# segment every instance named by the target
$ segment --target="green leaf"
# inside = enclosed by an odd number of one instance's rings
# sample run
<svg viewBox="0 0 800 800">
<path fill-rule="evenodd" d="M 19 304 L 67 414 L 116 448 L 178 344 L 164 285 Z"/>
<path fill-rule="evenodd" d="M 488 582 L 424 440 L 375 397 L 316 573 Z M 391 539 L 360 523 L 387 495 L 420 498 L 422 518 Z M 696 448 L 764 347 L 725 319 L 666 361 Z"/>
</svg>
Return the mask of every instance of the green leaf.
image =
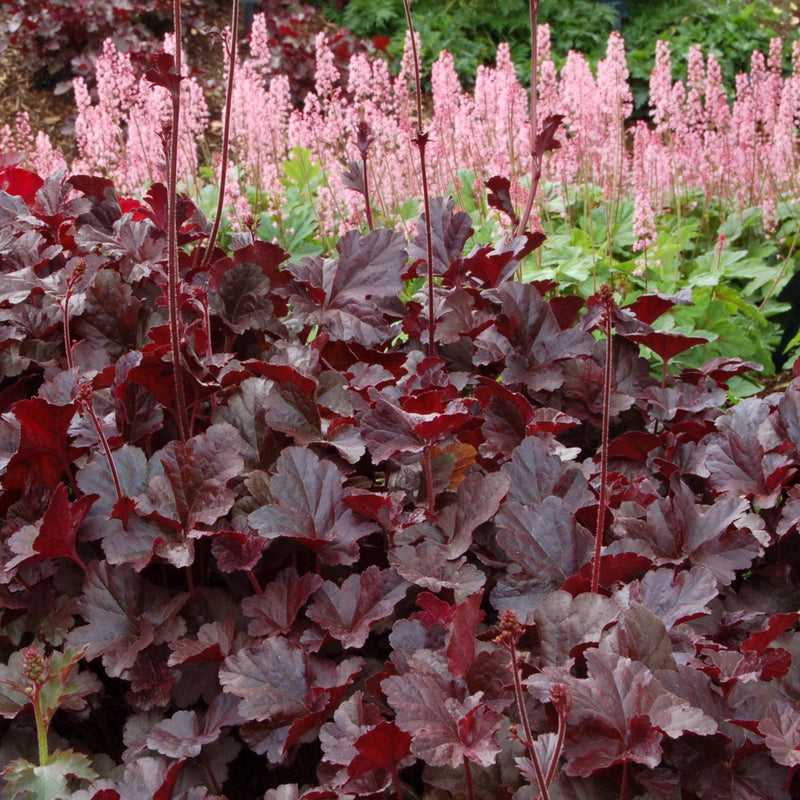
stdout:
<svg viewBox="0 0 800 800">
<path fill-rule="evenodd" d="M 301 187 L 308 185 L 315 187 L 319 185 L 322 168 L 312 160 L 310 152 L 307 149 L 297 146 L 292 151 L 293 158 L 284 162 L 283 165 L 285 173 L 290 182 L 294 183 Z"/>
<path fill-rule="evenodd" d="M 86 648 L 52 652 L 48 658 L 47 678 L 40 690 L 41 704 L 45 719 L 48 723 L 57 709 L 65 706 L 73 710 L 81 710 L 85 705 L 84 697 L 100 690 L 100 683 L 93 673 L 79 671 L 79 663 Z M 25 690 L 30 686 L 30 681 L 23 676 L 24 650 L 12 654 L 7 665 L 0 664 L 0 716 L 13 719 L 20 711 L 32 702 Z"/>
<path fill-rule="evenodd" d="M 74 790 L 72 784 L 75 780 L 93 782 L 97 777 L 87 756 L 77 753 L 70 749 L 66 751 L 55 751 L 43 766 L 37 766 L 24 759 L 18 759 L 7 766 L 3 773 L 7 783 L 7 800 L 15 800 L 20 797 L 29 800 L 69 800 Z"/>
</svg>

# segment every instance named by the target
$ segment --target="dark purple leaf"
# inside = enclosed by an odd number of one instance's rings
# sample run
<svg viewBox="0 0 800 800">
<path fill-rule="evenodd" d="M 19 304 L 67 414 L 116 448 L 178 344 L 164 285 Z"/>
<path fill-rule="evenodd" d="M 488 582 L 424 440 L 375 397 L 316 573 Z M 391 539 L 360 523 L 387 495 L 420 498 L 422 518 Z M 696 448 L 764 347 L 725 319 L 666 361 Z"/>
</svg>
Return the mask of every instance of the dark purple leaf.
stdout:
<svg viewBox="0 0 800 800">
<path fill-rule="evenodd" d="M 738 747 L 734 744 L 723 743 L 718 736 L 713 738 L 690 736 L 672 748 L 672 759 L 680 773 L 682 791 L 711 800 L 729 800 L 733 798 L 745 798 L 749 800 L 790 800 L 791 795 L 787 789 L 788 769 L 775 763 L 771 755 L 748 741 Z"/>
<path fill-rule="evenodd" d="M 208 531 L 201 526 L 210 526 L 230 510 L 236 496 L 227 486 L 227 482 L 243 470 L 243 461 L 239 453 L 239 437 L 233 426 L 223 424 L 212 426 L 202 433 L 185 442 L 171 441 L 160 452 L 160 460 L 165 474 L 150 478 L 148 496 L 141 499 L 137 508 L 140 514 L 178 521 L 185 536 L 194 537 L 206 535 Z"/>
<path fill-rule="evenodd" d="M 302 265 L 289 264 L 288 268 L 295 277 L 295 292 L 292 296 L 292 303 L 296 317 L 305 325 L 317 325 L 336 339 L 352 340 L 369 347 L 391 338 L 392 331 L 389 325 L 395 313 L 401 313 L 403 307 L 397 308 L 397 295 L 403 288 L 401 277 L 407 258 L 403 237 L 393 231 L 376 230 L 363 237 L 356 231 L 351 231 L 339 240 L 337 247 L 340 259 L 305 258 Z"/>
<path fill-rule="evenodd" d="M 800 612 L 790 612 L 771 616 L 766 628 L 751 635 L 741 644 L 740 648 L 743 653 L 751 651 L 759 655 L 763 654 L 768 646 L 777 638 L 790 628 L 793 627 L 800 617 Z"/>
<path fill-rule="evenodd" d="M 444 285 L 452 284 L 456 286 L 468 285 L 477 289 L 486 289 L 495 288 L 510 280 L 519 268 L 521 260 L 528 254 L 542 245 L 546 238 L 542 232 L 526 233 L 506 241 L 502 240 L 493 246 L 487 245 L 478 247 L 462 259 L 454 261 L 444 276 Z"/>
<path fill-rule="evenodd" d="M 330 461 L 321 461 L 312 451 L 293 447 L 285 450 L 278 459 L 276 472 L 270 483 L 270 490 L 276 502 L 262 507 L 250 514 L 247 522 L 267 540 L 285 537 L 297 540 L 311 548 L 325 564 L 352 564 L 358 553 L 358 541 L 376 531 L 377 525 L 362 518 L 343 505 L 342 475 Z"/>
<path fill-rule="evenodd" d="M 519 223 L 519 217 L 514 207 L 510 194 L 510 189 L 511 185 L 508 178 L 501 176 L 494 176 L 486 181 L 484 185 L 489 189 L 487 200 L 490 207 L 497 209 L 507 216 L 513 228 L 517 227 Z"/>
<path fill-rule="evenodd" d="M 534 613 L 534 619 L 540 642 L 540 659 L 543 664 L 560 666 L 566 662 L 574 649 L 580 650 L 591 644 L 595 644 L 600 641 L 604 629 L 619 618 L 622 610 L 617 604 L 598 594 L 584 593 L 573 598 L 567 591 L 555 591 L 547 595 L 537 607 Z"/>
<path fill-rule="evenodd" d="M 628 305 L 624 306 L 622 310 L 631 314 L 638 320 L 646 325 L 650 325 L 667 311 L 677 305 L 687 306 L 692 304 L 690 291 L 682 291 L 674 295 L 666 295 L 658 293 L 641 295 Z"/>
<path fill-rule="evenodd" d="M 563 374 L 559 365 L 561 361 L 590 353 L 594 343 L 589 334 L 577 328 L 561 330 L 549 306 L 531 284 L 510 283 L 496 289 L 484 291 L 483 296 L 500 307 L 494 326 L 481 332 L 475 339 L 476 359 L 481 364 L 506 362 L 501 376 L 506 385 L 523 384 L 533 391 L 544 391 L 558 389 L 563 384 Z"/>
<path fill-rule="evenodd" d="M 202 625 L 197 633 L 197 638 L 186 638 L 170 641 L 168 645 L 171 652 L 168 661 L 168 666 L 176 666 L 182 664 L 207 661 L 216 662 L 221 662 L 232 652 L 235 630 L 233 619 L 227 618 L 220 622 L 212 622 Z"/>
<path fill-rule="evenodd" d="M 697 369 L 684 368 L 681 372 L 681 381 L 698 384 L 709 378 L 722 388 L 726 388 L 730 378 L 751 371 L 763 371 L 763 365 L 750 361 L 746 362 L 739 358 L 732 358 L 718 357 L 708 361 Z"/>
<path fill-rule="evenodd" d="M 385 770 L 396 773 L 400 766 L 407 762 L 411 752 L 411 736 L 406 732 L 401 730 L 392 722 L 383 721 L 362 735 L 354 744 L 357 754 L 347 767 L 348 773 L 351 778 L 357 778 L 367 772 Z"/>
<path fill-rule="evenodd" d="M 703 507 L 695 503 L 693 494 L 685 483 L 673 480 L 673 493 L 668 497 L 660 499 L 648 507 L 646 519 L 620 519 L 615 526 L 617 535 L 623 538 L 610 547 L 614 551 L 633 550 L 653 559 L 657 565 L 670 564 L 681 565 L 687 561 L 710 570 L 719 582 L 726 586 L 732 581 L 737 571 L 747 568 L 762 551 L 762 545 L 744 525 L 745 515 L 750 507 L 746 500 L 728 496 L 721 497 L 711 507 Z"/>
<path fill-rule="evenodd" d="M 173 94 L 177 93 L 181 78 L 176 69 L 174 56 L 165 52 L 161 52 L 152 56 L 152 68 L 145 73 L 145 78 L 154 85 L 166 88 Z"/>
<path fill-rule="evenodd" d="M 653 563 L 650 558 L 631 552 L 621 552 L 612 554 L 604 553 L 601 557 L 599 586 L 602 590 L 611 592 L 617 589 L 620 583 L 625 583 L 642 575 Z M 587 562 L 577 573 L 565 581 L 561 588 L 574 596 L 591 591 L 593 568 L 593 562 Z"/>
<path fill-rule="evenodd" d="M 229 530 L 219 531 L 214 535 L 211 547 L 212 553 L 221 572 L 228 573 L 240 570 L 251 570 L 259 561 L 267 543 L 249 528 L 245 531 Z"/>
<path fill-rule="evenodd" d="M 445 273 L 453 262 L 462 257 L 464 244 L 473 233 L 470 215 L 463 211 L 453 213 L 454 203 L 452 198 L 436 197 L 431 200 L 430 207 L 432 236 L 433 266 L 434 274 L 440 275 Z M 423 213 L 416 223 L 418 232 L 409 248 L 409 254 L 412 261 L 427 260 L 427 229 Z"/>
<path fill-rule="evenodd" d="M 314 603 L 306 610 L 306 616 L 318 624 L 334 638 L 341 642 L 344 648 L 362 648 L 374 624 L 392 614 L 395 606 L 406 594 L 409 585 L 393 570 L 380 570 L 373 565 L 359 574 L 351 574 L 340 586 L 329 581 L 324 582 L 314 595 Z"/>
<path fill-rule="evenodd" d="M 691 336 L 673 331 L 652 330 L 647 332 L 637 332 L 625 334 L 627 339 L 645 345 L 661 357 L 664 362 L 668 362 L 676 356 L 694 346 L 708 342 L 707 338 Z"/>
<path fill-rule="evenodd" d="M 548 496 L 538 508 L 513 502 L 505 502 L 496 517 L 496 523 L 500 529 L 496 539 L 512 561 L 532 576 L 546 575 L 555 589 L 591 559 L 594 552 L 594 536 L 576 521 L 575 516 L 560 497 Z"/>
<path fill-rule="evenodd" d="M 279 246 L 272 243 L 259 241 L 247 247 L 236 250 L 231 258 L 218 259 L 213 263 L 209 279 L 209 299 L 212 307 L 234 333 L 243 333 L 246 329 L 275 330 L 274 318 L 283 317 L 287 310 L 286 300 L 276 292 L 287 286 L 291 277 L 287 271 L 279 269 L 279 265 L 290 257 Z"/>
<path fill-rule="evenodd" d="M 286 568 L 269 581 L 262 594 L 245 598 L 242 602 L 242 610 L 252 620 L 248 627 L 248 633 L 252 636 L 272 636 L 290 632 L 300 610 L 306 603 L 311 595 L 322 585 L 322 577 L 313 573 L 308 573 L 301 576 L 292 568 Z"/>
<path fill-rule="evenodd" d="M 68 492 L 64 484 L 58 484 L 51 498 L 49 506 L 42 519 L 36 524 L 23 527 L 10 537 L 7 543 L 8 547 L 15 556 L 5 564 L 5 571 L 10 572 L 25 564 L 31 564 L 50 559 L 65 557 L 71 559 L 85 570 L 85 566 L 76 550 L 76 537 L 79 529 L 94 502 L 98 499 L 98 495 L 86 495 L 71 503 L 68 497 Z"/>
<path fill-rule="evenodd" d="M 106 269 L 99 272 L 85 293 L 85 303 L 83 313 L 70 325 L 73 339 L 83 340 L 104 353 L 113 360 L 117 360 L 126 353 L 143 345 L 143 330 L 147 315 L 146 308 L 117 271 Z"/>
<path fill-rule="evenodd" d="M 482 703 L 480 694 L 458 698 L 452 695 L 436 676 L 421 672 L 412 672 L 404 675 L 387 678 L 381 684 L 389 703 L 395 711 L 397 727 L 412 735 L 412 753 L 431 766 L 461 767 L 465 758 L 484 766 L 493 764 L 500 749 L 495 738 L 503 717 Z"/>
<path fill-rule="evenodd" d="M 599 770 L 628 761 L 654 768 L 660 764 L 662 753 L 661 743 L 663 736 L 675 739 L 687 732 L 709 735 L 716 731 L 717 724 L 702 711 L 667 691 L 643 664 L 615 654 L 589 650 L 586 654 L 588 677 L 583 679 L 573 677 L 567 670 L 547 668 L 540 674 L 526 680 L 526 684 L 543 700 L 548 699 L 550 690 L 557 682 L 569 686 L 572 704 L 568 721 L 567 743 L 564 751 L 567 774 L 587 777 Z"/>
<path fill-rule="evenodd" d="M 536 152 L 540 165 L 543 156 L 545 152 L 557 150 L 561 148 L 560 142 L 554 138 L 564 118 L 563 114 L 550 114 L 542 122 L 541 130 L 537 133 L 536 142 Z"/>
<path fill-rule="evenodd" d="M 346 187 L 355 191 L 363 195 L 365 194 L 364 165 L 361 160 L 350 160 L 347 164 L 347 168 L 342 174 L 342 182 Z"/>
<path fill-rule="evenodd" d="M 712 488 L 719 493 L 730 493 L 735 496 L 752 498 L 754 504 L 763 508 L 773 508 L 784 487 L 797 470 L 795 462 L 783 450 L 783 437 L 777 427 L 775 417 L 766 403 L 756 398 L 746 398 L 717 421 L 718 435 L 708 437 L 706 441 L 705 465 Z"/>
<path fill-rule="evenodd" d="M 67 638 L 71 646 L 87 648 L 85 656 L 89 661 L 102 655 L 103 665 L 110 676 L 117 677 L 132 667 L 138 655 L 152 644 L 170 641 L 183 633 L 185 623 L 177 615 L 188 598 L 188 594 L 174 594 L 162 588 L 153 586 L 127 566 L 112 568 L 104 562 L 94 562 L 88 568 L 83 595 L 78 603 L 78 609 L 87 624 L 75 628 Z"/>
<path fill-rule="evenodd" d="M 583 506 L 594 502 L 595 498 L 581 469 L 577 464 L 562 461 L 547 442 L 535 436 L 527 437 L 513 452 L 510 461 L 502 466 L 502 470 L 510 479 L 512 485 L 507 499 L 521 504 L 539 506 L 549 497 L 554 496 L 563 499 L 567 507 L 574 512 Z"/>
<path fill-rule="evenodd" d="M 462 556 L 453 560 L 448 559 L 446 548 L 429 541 L 425 541 L 414 546 L 406 545 L 393 548 L 389 554 L 389 562 L 401 576 L 420 587 L 435 592 L 447 589 L 453 590 L 457 602 L 461 602 L 481 589 L 486 579 L 484 574 Z"/>
<path fill-rule="evenodd" d="M 148 747 L 170 758 L 192 758 L 198 756 L 203 746 L 214 742 L 219 736 L 219 731 L 204 733 L 201 728 L 201 724 L 195 711 L 178 711 L 171 717 L 156 725 L 152 730 L 147 739 Z"/>
<path fill-rule="evenodd" d="M 16 452 L 8 461 L 3 479 L 3 485 L 6 490 L 25 490 L 32 486 L 40 486 L 54 491 L 64 475 L 65 469 L 81 452 L 68 444 L 67 432 L 76 408 L 74 404 L 55 406 L 40 398 L 18 401 L 13 408 L 13 414 L 20 424 L 19 445 Z"/>
<path fill-rule="evenodd" d="M 677 665 L 673 653 L 673 646 L 664 623 L 653 613 L 640 604 L 634 602 L 621 616 L 617 625 L 611 628 L 607 635 L 601 640 L 599 649 L 604 652 L 611 652 L 641 663 L 654 672 L 660 669 L 675 669 Z"/>
<path fill-rule="evenodd" d="M 615 597 L 621 600 L 638 602 L 659 617 L 668 629 L 676 625 L 711 613 L 708 604 L 718 595 L 717 582 L 712 572 L 700 566 L 690 570 L 677 571 L 668 567 L 649 571 L 640 581 L 635 581 L 619 590 Z"/>
<path fill-rule="evenodd" d="M 363 663 L 360 658 L 345 659 L 338 664 L 309 655 L 302 647 L 277 636 L 259 641 L 227 658 L 220 671 L 219 679 L 225 691 L 240 698 L 239 713 L 246 719 L 266 723 L 262 729 L 274 734 L 268 745 L 271 758 L 281 759 L 290 748 L 320 726 L 339 703 L 348 685 L 355 679 Z"/>
<path fill-rule="evenodd" d="M 783 701 L 776 700 L 770 706 L 758 726 L 759 732 L 764 736 L 765 742 L 775 760 L 780 764 L 794 768 L 800 765 L 800 717 L 797 707 Z"/>
<path fill-rule="evenodd" d="M 473 543 L 473 535 L 480 526 L 493 518 L 509 489 L 510 482 L 506 475 L 495 473 L 485 475 L 475 471 L 470 471 L 463 478 L 458 485 L 455 503 L 449 503 L 438 511 L 437 528 L 443 535 L 439 541 L 446 547 L 447 556 L 451 559 L 463 555 Z M 474 451 L 468 451 L 468 455 L 474 455 Z M 452 479 L 450 489 L 454 488 Z"/>
<path fill-rule="evenodd" d="M 446 653 L 448 666 L 451 674 L 457 678 L 466 678 L 475 660 L 477 628 L 484 615 L 480 608 L 483 597 L 483 591 L 474 595 L 464 602 L 453 607 L 451 614 L 450 628 Z"/>
</svg>

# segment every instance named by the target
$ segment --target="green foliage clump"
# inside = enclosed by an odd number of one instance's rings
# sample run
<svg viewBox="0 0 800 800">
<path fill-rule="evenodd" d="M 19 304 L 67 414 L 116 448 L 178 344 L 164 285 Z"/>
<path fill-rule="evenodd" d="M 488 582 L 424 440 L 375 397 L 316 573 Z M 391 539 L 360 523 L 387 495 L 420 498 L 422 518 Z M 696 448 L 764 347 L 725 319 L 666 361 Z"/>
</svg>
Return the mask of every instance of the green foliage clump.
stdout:
<svg viewBox="0 0 800 800">
<path fill-rule="evenodd" d="M 684 78 L 689 48 L 697 44 L 706 52 L 714 52 L 722 67 L 724 83 L 732 86 L 737 72 L 747 71 L 752 50 L 767 51 L 770 39 L 786 30 L 787 13 L 766 0 L 710 0 L 702 4 L 689 0 L 666 3 L 650 0 L 627 0 L 622 14 L 620 31 L 625 39 L 637 115 L 647 113 L 648 78 L 653 67 L 657 39 L 670 41 L 677 78 Z M 471 89 L 478 64 L 493 63 L 498 43 L 509 42 L 513 63 L 520 65 L 521 79 L 529 75 L 530 47 L 527 5 L 516 0 L 496 0 L 490 4 L 479 0 L 451 0 L 443 4 L 434 0 L 418 0 L 411 6 L 415 27 L 421 36 L 423 65 L 428 68 L 443 48 L 453 55 L 457 72 L 465 88 Z M 605 55 L 607 39 L 618 19 L 617 8 L 592 0 L 541 0 L 539 23 L 550 25 L 553 57 L 560 67 L 571 49 L 582 52 L 593 65 Z M 389 0 L 349 0 L 340 11 L 331 0 L 314 0 L 328 18 L 363 37 L 385 36 L 392 39 L 387 52 L 397 58 L 402 52 L 406 24 L 402 4 Z"/>
</svg>

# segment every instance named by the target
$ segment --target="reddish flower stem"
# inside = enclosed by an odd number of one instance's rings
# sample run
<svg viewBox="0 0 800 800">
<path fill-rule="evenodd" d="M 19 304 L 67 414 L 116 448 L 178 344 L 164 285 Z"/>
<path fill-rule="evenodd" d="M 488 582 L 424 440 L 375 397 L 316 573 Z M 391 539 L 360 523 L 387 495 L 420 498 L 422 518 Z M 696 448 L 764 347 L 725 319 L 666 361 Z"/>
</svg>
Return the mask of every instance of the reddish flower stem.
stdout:
<svg viewBox="0 0 800 800">
<path fill-rule="evenodd" d="M 72 356 L 69 321 L 69 304 L 72 293 L 72 287 L 69 285 L 66 292 L 63 304 L 63 335 L 68 368 L 72 369 L 74 365 Z"/>
<path fill-rule="evenodd" d="M 365 151 L 361 156 L 363 168 L 364 192 L 365 206 L 365 210 L 368 228 L 371 233 L 374 229 L 374 222 L 369 189 L 368 168 L 368 157 Z"/>
<path fill-rule="evenodd" d="M 122 499 L 124 495 L 114 461 L 109 443 L 101 424 L 94 410 L 90 393 L 88 397 L 85 401 L 85 408 L 94 426 L 107 460 L 113 481 L 118 501 Z"/>
<path fill-rule="evenodd" d="M 225 111 L 224 115 L 218 203 L 211 233 L 209 237 L 208 245 L 202 261 L 201 268 L 209 265 L 218 235 L 222 217 L 227 176 L 227 165 L 229 156 L 232 100 L 236 58 L 238 49 L 238 34 L 239 0 L 233 0 L 232 5 L 231 33 L 229 57 L 229 67 L 227 79 Z"/>
<path fill-rule="evenodd" d="M 612 376 L 612 318 L 613 296 L 609 287 L 605 284 L 601 289 L 601 294 L 605 307 L 604 331 L 606 336 L 606 360 L 604 374 L 602 422 L 601 467 L 598 509 L 595 540 L 595 549 L 593 561 L 591 589 L 592 593 L 598 593 L 600 580 L 601 554 L 607 504 L 607 484 L 610 413 L 610 403 Z"/>
<path fill-rule="evenodd" d="M 556 745 L 550 762 L 548 766 L 545 780 L 548 786 L 551 784 L 555 777 L 556 772 L 560 756 L 563 748 L 566 731 L 566 716 L 559 711 L 558 718 L 558 724 Z"/>
<path fill-rule="evenodd" d="M 435 507 L 435 498 L 433 482 L 432 465 L 430 446 L 424 448 L 423 455 L 423 466 L 426 483 L 426 491 L 429 511 L 433 514 Z"/>
<path fill-rule="evenodd" d="M 410 10 L 410 0 L 403 0 L 408 29 L 410 34 L 415 76 L 415 82 L 417 113 L 416 135 L 414 142 L 418 149 L 420 157 L 420 162 L 427 244 L 426 252 L 427 268 L 428 321 L 428 357 L 436 357 L 434 298 L 432 227 L 430 212 L 430 203 L 425 150 L 429 135 L 423 131 L 422 114 L 422 95 L 420 77 L 420 67 L 415 35 Z"/>
<path fill-rule="evenodd" d="M 168 298 L 170 342 L 173 362 L 173 376 L 176 404 L 175 415 L 180 439 L 185 442 L 188 437 L 188 425 L 186 401 L 183 382 L 180 346 L 180 330 L 181 323 L 178 297 L 179 279 L 179 264 L 177 234 L 177 165 L 179 149 L 180 99 L 181 53 L 181 7 L 180 0 L 173 0 L 175 39 L 174 69 L 177 77 L 172 92 L 172 109 L 168 174 Z"/>
<path fill-rule="evenodd" d="M 264 594 L 252 570 L 247 570 L 246 573 L 248 577 L 250 583 L 252 587 L 258 595 Z"/>
<path fill-rule="evenodd" d="M 623 765 L 622 777 L 619 800 L 626 800 L 628 795 L 629 771 L 630 760 L 624 760 Z"/>
<path fill-rule="evenodd" d="M 395 766 L 391 771 L 392 779 L 395 791 L 396 800 L 404 800 L 400 782 L 399 777 L 398 771 Z"/>
<path fill-rule="evenodd" d="M 549 800 L 548 782 L 534 747 L 532 731 L 525 706 L 516 648 L 512 640 L 507 644 L 511 657 L 511 668 L 513 679 L 515 696 L 524 732 L 524 743 L 528 750 L 537 781 L 539 794 L 539 800 Z"/>
<path fill-rule="evenodd" d="M 463 761 L 465 773 L 467 796 L 467 800 L 474 800 L 474 789 L 470 764 L 466 756 L 463 756 Z"/>
<path fill-rule="evenodd" d="M 531 77 L 530 100 L 530 144 L 531 166 L 531 182 L 525 208 L 514 235 L 521 235 L 527 228 L 541 175 L 541 165 L 537 150 L 538 134 L 538 81 L 537 77 L 538 61 L 538 22 L 539 0 L 529 0 L 529 5 L 531 36 Z"/>
</svg>

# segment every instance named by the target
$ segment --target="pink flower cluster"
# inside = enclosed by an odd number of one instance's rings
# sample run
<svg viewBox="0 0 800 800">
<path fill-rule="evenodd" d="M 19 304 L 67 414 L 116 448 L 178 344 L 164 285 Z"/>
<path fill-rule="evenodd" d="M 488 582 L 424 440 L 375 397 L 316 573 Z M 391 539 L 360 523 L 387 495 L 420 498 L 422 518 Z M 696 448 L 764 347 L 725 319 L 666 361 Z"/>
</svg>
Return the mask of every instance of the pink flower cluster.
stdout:
<svg viewBox="0 0 800 800">
<path fill-rule="evenodd" d="M 783 42 L 774 38 L 767 57 L 758 51 L 752 54 L 750 73 L 737 75 L 734 100 L 729 104 L 722 81 L 720 67 L 712 53 L 706 59 L 697 46 L 690 51 L 687 83 L 671 82 L 669 46 L 663 42 L 658 43 L 655 68 L 649 83 L 654 125 L 637 149 L 638 157 L 647 162 L 649 200 L 653 208 L 668 204 L 688 191 L 701 191 L 707 201 L 716 200 L 729 207 L 762 206 L 767 229 L 776 224 L 776 207 L 781 200 L 796 201 L 798 193 L 797 173 L 800 153 L 797 126 L 800 119 L 800 41 L 793 42 L 792 73 L 783 77 L 781 66 Z M 636 194 L 644 202 L 644 190 Z"/>
<path fill-rule="evenodd" d="M 136 73 L 128 53 L 119 53 L 111 40 L 106 40 L 103 50 L 96 63 L 97 102 L 93 101 L 83 78 L 74 79 L 74 89 L 78 111 L 75 128 L 79 157 L 72 165 L 72 171 L 109 176 L 121 192 L 140 193 L 153 181 L 164 181 L 166 156 L 163 138 L 164 127 L 171 120 L 171 103 L 168 90 L 152 83 Z M 184 74 L 181 84 L 181 116 L 178 173 L 186 188 L 197 189 L 198 143 L 203 137 L 209 121 L 209 115 L 201 84 Z M 164 52 L 174 53 L 174 36 L 165 38 Z"/>
<path fill-rule="evenodd" d="M 40 175 L 49 175 L 61 169 L 66 168 L 66 163 L 62 154 L 54 148 L 50 139 L 44 131 L 38 131 L 34 137 L 29 116 L 25 110 L 17 113 L 13 129 L 9 124 L 5 124 L 0 130 L 0 153 L 15 154 L 24 158 L 27 166 Z"/>
<path fill-rule="evenodd" d="M 767 226 L 775 223 L 778 202 L 796 197 L 800 151 L 797 128 L 800 117 L 800 42 L 794 42 L 792 73 L 781 73 L 782 41 L 774 40 L 768 54 L 753 53 L 750 73 L 739 75 L 730 100 L 716 58 L 693 48 L 686 82 L 672 80 L 669 45 L 659 41 L 650 83 L 653 124 L 630 124 L 632 101 L 623 40 L 616 32 L 610 37 L 606 55 L 594 72 L 581 53 L 572 52 L 559 73 L 550 55 L 549 29 L 542 25 L 539 36 L 539 124 L 550 114 L 564 115 L 560 149 L 546 155 L 541 184 L 546 193 L 577 186 L 600 192 L 612 205 L 624 197 L 634 197 L 636 250 L 646 252 L 654 244 L 658 211 L 697 191 L 730 207 L 762 205 Z M 291 108 L 289 77 L 272 72 L 265 16 L 255 15 L 248 58 L 238 59 L 232 104 L 232 152 L 227 195 L 230 213 L 241 221 L 264 210 L 280 216 L 286 192 L 284 162 L 302 147 L 322 171 L 323 183 L 316 191 L 316 211 L 322 230 L 329 234 L 364 222 L 363 198 L 342 180 L 349 161 L 360 158 L 355 144 L 358 125 L 367 122 L 373 142 L 369 152 L 368 181 L 375 214 L 387 225 L 403 226 L 399 209 L 422 190 L 413 143 L 414 128 L 413 75 L 408 41 L 399 76 L 392 78 L 384 61 L 355 54 L 345 74 L 339 73 L 324 33 L 317 36 L 316 84 L 301 110 Z M 523 202 L 530 169 L 528 97 L 516 76 L 507 46 L 500 46 L 495 67 L 480 67 L 472 94 L 462 90 L 450 53 L 442 52 L 432 68 L 432 106 L 426 124 L 431 191 L 440 194 L 483 191 L 482 182 L 496 174 L 509 177 L 514 201 Z M 109 175 L 124 192 L 140 193 L 149 182 L 162 179 L 163 147 L 159 136 L 170 111 L 167 92 L 136 75 L 128 57 L 108 41 L 97 63 L 97 101 L 92 100 L 82 79 L 76 80 L 78 158 L 71 169 Z M 183 81 L 180 173 L 188 189 L 195 188 L 199 143 L 209 120 L 200 84 L 186 76 Z M 40 135 L 34 139 L 24 118 L 0 131 L 0 149 L 26 152 L 30 164 L 45 173 L 64 164 Z"/>
</svg>

